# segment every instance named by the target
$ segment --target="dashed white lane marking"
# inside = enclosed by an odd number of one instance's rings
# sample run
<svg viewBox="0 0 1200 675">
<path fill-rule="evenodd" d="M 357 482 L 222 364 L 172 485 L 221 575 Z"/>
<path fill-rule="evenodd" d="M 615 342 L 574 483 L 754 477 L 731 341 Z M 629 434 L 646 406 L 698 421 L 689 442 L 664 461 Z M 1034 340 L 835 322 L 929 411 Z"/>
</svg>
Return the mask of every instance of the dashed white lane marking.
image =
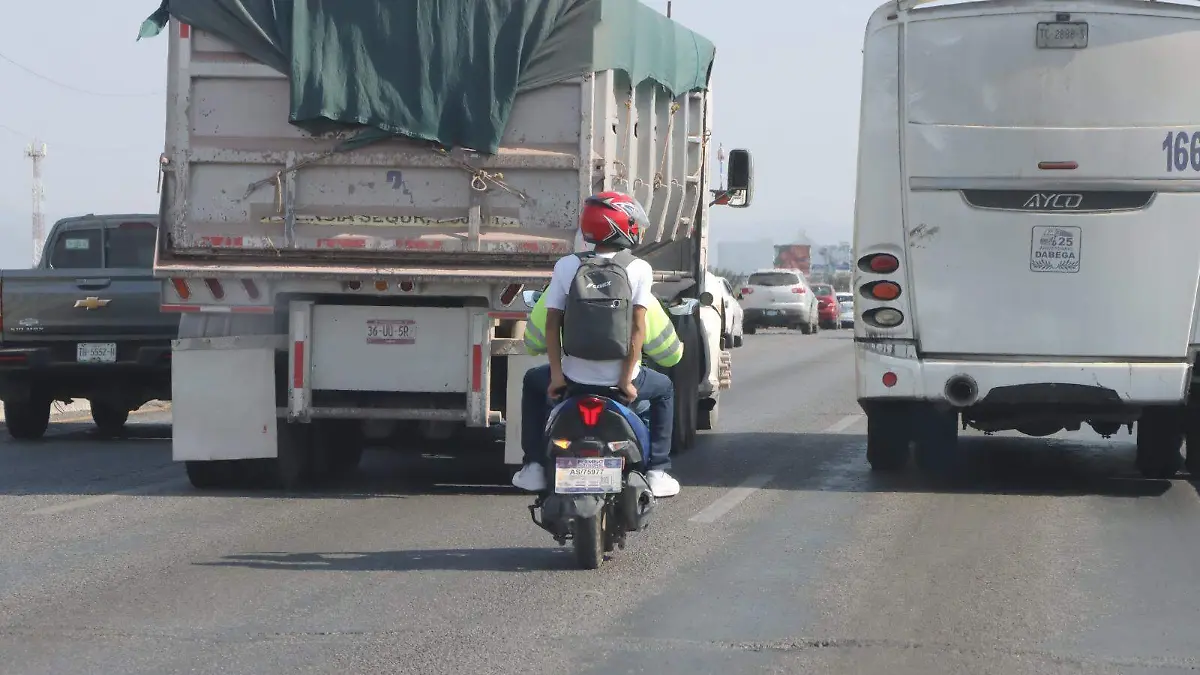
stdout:
<svg viewBox="0 0 1200 675">
<path fill-rule="evenodd" d="M 95 495 L 36 509 L 25 514 L 33 516 L 42 515 L 53 515 L 110 502 L 124 496 L 147 495 L 174 487 L 182 487 L 187 485 L 187 480 L 175 479 L 137 486 L 131 488 L 110 493 Z"/>
<path fill-rule="evenodd" d="M 691 522 L 704 523 L 713 523 L 745 500 L 772 480 L 774 476 L 770 474 L 759 474 L 750 477 L 738 486 L 732 489 L 689 519 Z"/>
<path fill-rule="evenodd" d="M 861 420 L 866 416 L 862 414 L 852 414 L 843 418 L 822 431 L 821 434 L 837 434 L 845 431 Z"/>
</svg>

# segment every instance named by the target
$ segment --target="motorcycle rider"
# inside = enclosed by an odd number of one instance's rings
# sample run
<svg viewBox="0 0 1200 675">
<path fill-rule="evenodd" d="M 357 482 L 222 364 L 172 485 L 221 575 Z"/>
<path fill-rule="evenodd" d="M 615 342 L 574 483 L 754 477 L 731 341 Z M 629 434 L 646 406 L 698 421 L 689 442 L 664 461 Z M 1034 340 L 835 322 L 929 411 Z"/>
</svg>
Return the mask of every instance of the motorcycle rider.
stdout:
<svg viewBox="0 0 1200 675">
<path fill-rule="evenodd" d="M 673 383 L 666 375 L 639 365 L 643 352 L 661 366 L 671 367 L 681 360 L 684 348 L 660 302 L 652 295 L 653 273 L 650 264 L 635 257 L 624 266 L 632 289 L 633 335 L 628 357 L 622 361 L 590 361 L 562 354 L 561 329 L 569 290 L 580 264 L 579 255 L 568 255 L 557 261 L 550 283 L 531 312 L 523 338 L 529 354 L 548 353 L 549 364 L 528 370 L 523 381 L 522 422 L 522 444 L 525 456 L 523 468 L 511 479 L 514 486 L 537 493 L 547 488 L 544 433 L 550 402 L 563 394 L 568 382 L 599 387 L 617 387 L 628 402 L 646 401 L 650 403 L 650 447 L 647 462 L 647 480 L 655 497 L 664 498 L 679 494 L 679 482 L 668 474 L 674 407 Z M 649 221 L 643 209 L 633 197 L 617 192 L 602 192 L 587 199 L 580 218 L 580 230 L 585 241 L 594 245 L 595 255 L 611 258 L 638 245 Z"/>
</svg>

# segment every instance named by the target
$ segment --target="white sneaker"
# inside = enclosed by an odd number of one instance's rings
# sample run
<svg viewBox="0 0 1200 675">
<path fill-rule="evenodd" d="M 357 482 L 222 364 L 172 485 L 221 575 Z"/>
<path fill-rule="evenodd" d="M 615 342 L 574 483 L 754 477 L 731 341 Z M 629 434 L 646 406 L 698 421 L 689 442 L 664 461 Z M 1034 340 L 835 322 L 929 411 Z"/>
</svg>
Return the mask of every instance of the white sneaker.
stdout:
<svg viewBox="0 0 1200 675">
<path fill-rule="evenodd" d="M 547 485 L 546 472 L 544 466 L 534 463 L 524 465 L 522 469 L 513 476 L 512 481 L 513 485 L 524 490 L 532 492 L 540 492 L 546 489 Z"/>
<path fill-rule="evenodd" d="M 681 486 L 679 482 L 663 470 L 652 470 L 647 473 L 647 481 L 652 492 L 656 498 L 666 498 L 678 495 L 681 490 Z"/>
</svg>

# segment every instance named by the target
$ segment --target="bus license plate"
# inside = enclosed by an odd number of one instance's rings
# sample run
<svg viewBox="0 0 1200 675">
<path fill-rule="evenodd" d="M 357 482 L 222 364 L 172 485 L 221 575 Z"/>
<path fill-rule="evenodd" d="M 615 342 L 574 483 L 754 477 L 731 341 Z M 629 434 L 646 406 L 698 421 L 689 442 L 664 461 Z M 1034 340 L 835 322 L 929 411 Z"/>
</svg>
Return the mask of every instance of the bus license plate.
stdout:
<svg viewBox="0 0 1200 675">
<path fill-rule="evenodd" d="M 113 363 L 116 361 L 117 351 L 115 343 L 77 343 L 77 363 Z"/>
<path fill-rule="evenodd" d="M 1039 49 L 1080 49 L 1088 47 L 1088 22 L 1038 22 L 1036 33 L 1036 44 Z"/>
<path fill-rule="evenodd" d="M 558 457 L 555 464 L 555 492 L 559 494 L 603 494 L 620 492 L 622 487 L 622 477 L 623 459 L 619 457 L 580 458 L 576 457 Z"/>
</svg>

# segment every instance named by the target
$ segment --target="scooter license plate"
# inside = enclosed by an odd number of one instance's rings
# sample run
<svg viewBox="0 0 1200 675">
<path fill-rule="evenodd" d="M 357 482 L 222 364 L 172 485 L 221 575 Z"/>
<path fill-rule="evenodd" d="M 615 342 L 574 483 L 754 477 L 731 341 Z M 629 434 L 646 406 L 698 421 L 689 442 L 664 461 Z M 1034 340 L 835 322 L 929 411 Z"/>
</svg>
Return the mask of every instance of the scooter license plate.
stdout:
<svg viewBox="0 0 1200 675">
<path fill-rule="evenodd" d="M 622 479 L 623 459 L 619 457 L 602 457 L 592 458 L 570 457 L 558 457 L 555 466 L 555 493 L 560 494 L 603 494 L 620 492 L 622 487 Z"/>
</svg>

